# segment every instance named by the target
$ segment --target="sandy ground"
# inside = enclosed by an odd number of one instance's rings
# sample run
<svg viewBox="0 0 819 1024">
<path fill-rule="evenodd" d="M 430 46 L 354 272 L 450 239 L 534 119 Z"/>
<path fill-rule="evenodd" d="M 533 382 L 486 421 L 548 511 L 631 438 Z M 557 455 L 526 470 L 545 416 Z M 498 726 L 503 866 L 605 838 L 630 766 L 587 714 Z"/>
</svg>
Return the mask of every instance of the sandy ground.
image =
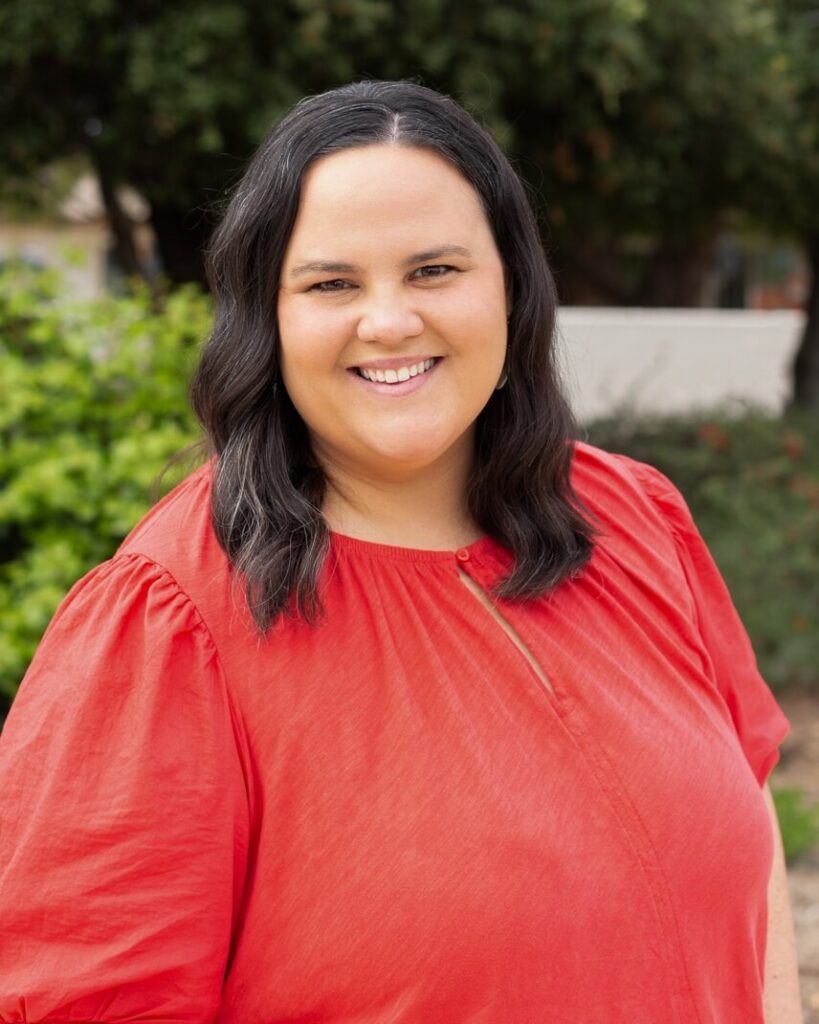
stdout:
<svg viewBox="0 0 819 1024">
<path fill-rule="evenodd" d="M 789 883 L 796 930 L 805 1024 L 819 1024 L 819 846 L 789 870 Z M 791 722 L 792 730 L 782 749 L 781 762 L 774 771 L 771 780 L 772 788 L 801 788 L 813 804 L 819 804 L 819 695 L 794 694 L 780 697 L 780 704 Z"/>
</svg>

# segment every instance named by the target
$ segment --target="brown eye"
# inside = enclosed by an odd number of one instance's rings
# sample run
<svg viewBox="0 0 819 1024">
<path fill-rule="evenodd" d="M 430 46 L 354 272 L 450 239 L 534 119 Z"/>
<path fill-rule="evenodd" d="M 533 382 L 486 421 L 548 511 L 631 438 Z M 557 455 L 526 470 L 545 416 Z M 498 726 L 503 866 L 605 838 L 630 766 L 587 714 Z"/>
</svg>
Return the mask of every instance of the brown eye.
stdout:
<svg viewBox="0 0 819 1024">
<path fill-rule="evenodd" d="M 439 278 L 455 272 L 457 268 L 447 265 L 430 265 L 421 267 L 415 272 L 417 276 L 428 279 Z"/>
<path fill-rule="evenodd" d="M 348 287 L 349 283 L 341 279 L 334 279 L 332 280 L 319 282 L 311 286 L 308 290 L 319 292 L 331 292 L 342 291 Z"/>
</svg>

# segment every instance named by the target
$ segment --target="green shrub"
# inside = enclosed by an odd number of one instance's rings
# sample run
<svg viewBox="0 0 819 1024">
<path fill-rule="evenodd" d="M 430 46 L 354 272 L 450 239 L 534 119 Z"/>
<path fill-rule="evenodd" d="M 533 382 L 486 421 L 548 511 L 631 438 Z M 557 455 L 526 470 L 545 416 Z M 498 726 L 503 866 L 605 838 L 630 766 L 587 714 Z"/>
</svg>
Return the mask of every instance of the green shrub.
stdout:
<svg viewBox="0 0 819 1024">
<path fill-rule="evenodd" d="M 209 330 L 211 312 L 208 299 L 197 289 L 185 288 L 169 294 L 161 312 L 154 311 L 148 293 L 76 303 L 58 297 L 58 283 L 51 275 L 18 265 L 0 271 L 0 626 L 0 692 L 11 697 L 57 604 L 74 581 L 95 564 L 109 557 L 150 503 L 151 488 L 166 462 L 199 436 L 187 403 L 187 384 L 198 344 Z"/>
<path fill-rule="evenodd" d="M 797 684 L 819 688 L 819 411 L 793 411 L 778 419 L 753 411 L 737 417 L 715 416 L 634 421 L 626 417 L 591 424 L 586 433 L 591 442 L 654 464 L 681 489 L 727 583 L 752 640 L 762 671 L 773 687 Z"/>
<path fill-rule="evenodd" d="M 819 806 L 808 804 L 803 791 L 793 788 L 783 788 L 772 792 L 782 835 L 786 861 L 790 865 L 819 844 Z"/>
</svg>

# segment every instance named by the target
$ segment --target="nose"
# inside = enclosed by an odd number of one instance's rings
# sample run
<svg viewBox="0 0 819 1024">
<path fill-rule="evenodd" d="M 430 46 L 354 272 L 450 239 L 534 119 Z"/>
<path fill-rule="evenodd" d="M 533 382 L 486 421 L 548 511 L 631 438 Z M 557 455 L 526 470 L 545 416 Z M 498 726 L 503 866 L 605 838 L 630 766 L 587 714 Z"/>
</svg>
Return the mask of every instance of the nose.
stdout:
<svg viewBox="0 0 819 1024">
<path fill-rule="evenodd" d="M 363 311 L 357 327 L 358 339 L 365 342 L 379 342 L 390 345 L 396 345 L 408 338 L 415 337 L 422 333 L 424 326 L 421 316 L 406 303 L 403 299 L 393 292 L 379 296 L 374 296 Z"/>
</svg>

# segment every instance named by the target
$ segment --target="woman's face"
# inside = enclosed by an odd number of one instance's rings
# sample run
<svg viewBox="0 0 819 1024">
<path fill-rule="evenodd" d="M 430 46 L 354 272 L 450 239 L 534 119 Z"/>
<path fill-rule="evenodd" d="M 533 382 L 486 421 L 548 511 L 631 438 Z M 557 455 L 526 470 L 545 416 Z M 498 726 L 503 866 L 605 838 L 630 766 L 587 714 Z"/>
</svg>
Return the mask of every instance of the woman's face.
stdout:
<svg viewBox="0 0 819 1024">
<path fill-rule="evenodd" d="M 314 452 L 326 470 L 336 468 L 378 479 L 404 479 L 445 459 L 462 467 L 471 458 L 474 423 L 501 377 L 506 352 L 507 314 L 503 266 L 477 193 L 453 166 L 435 153 L 415 147 L 375 145 L 341 151 L 316 161 L 305 177 L 298 214 L 283 263 L 278 304 L 281 373 L 286 390 L 309 431 Z"/>
</svg>

